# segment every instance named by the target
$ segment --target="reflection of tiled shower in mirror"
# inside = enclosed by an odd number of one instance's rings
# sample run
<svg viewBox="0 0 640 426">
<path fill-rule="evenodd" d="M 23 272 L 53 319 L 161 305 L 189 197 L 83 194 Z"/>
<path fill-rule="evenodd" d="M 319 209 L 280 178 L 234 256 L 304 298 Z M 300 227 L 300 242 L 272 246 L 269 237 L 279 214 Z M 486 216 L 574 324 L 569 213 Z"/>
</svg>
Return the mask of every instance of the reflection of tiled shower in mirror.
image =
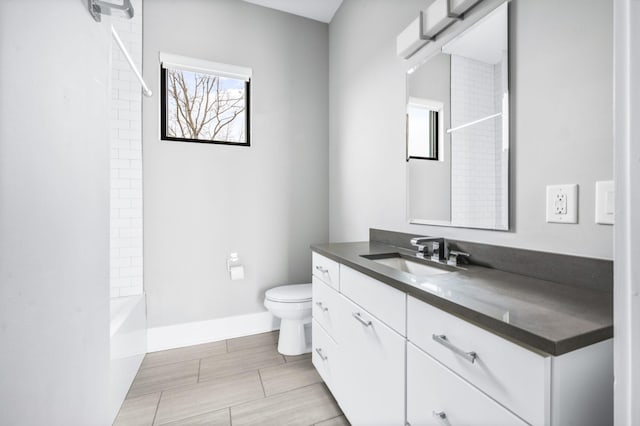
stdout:
<svg viewBox="0 0 640 426">
<path fill-rule="evenodd" d="M 501 23 L 484 22 L 475 28 L 481 28 L 482 34 L 467 32 L 442 49 L 451 56 L 451 127 L 448 131 L 451 138 L 452 161 L 451 168 L 451 222 L 461 226 L 506 229 L 508 221 L 508 141 L 508 117 L 503 106 L 508 95 L 508 70 L 506 12 L 506 7 L 487 18 L 488 21 L 502 19 Z M 477 43 L 478 39 L 485 41 L 481 45 Z"/>
</svg>

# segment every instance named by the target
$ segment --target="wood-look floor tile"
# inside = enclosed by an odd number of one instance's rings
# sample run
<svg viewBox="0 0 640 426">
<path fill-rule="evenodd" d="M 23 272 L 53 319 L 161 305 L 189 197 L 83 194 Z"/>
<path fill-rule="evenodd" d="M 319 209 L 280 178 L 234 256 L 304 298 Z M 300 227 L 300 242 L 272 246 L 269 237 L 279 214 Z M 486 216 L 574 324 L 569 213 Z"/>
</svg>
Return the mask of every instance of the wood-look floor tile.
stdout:
<svg viewBox="0 0 640 426">
<path fill-rule="evenodd" d="M 139 370 L 130 388 L 127 398 L 132 398 L 141 395 L 160 391 L 186 385 L 197 383 L 198 376 L 199 360 L 193 360 L 152 367 Z"/>
<path fill-rule="evenodd" d="M 321 382 L 321 378 L 312 364 L 310 359 L 288 363 L 273 367 L 264 368 L 260 370 L 260 373 L 266 395 L 268 396 L 284 392 Z"/>
<path fill-rule="evenodd" d="M 306 359 L 311 359 L 311 353 L 305 353 L 305 354 L 294 356 L 284 355 L 286 362 L 295 362 Z"/>
<path fill-rule="evenodd" d="M 317 423 L 313 426 L 350 426 L 349 422 L 344 415 L 342 415 L 328 420 Z"/>
<path fill-rule="evenodd" d="M 199 381 L 201 382 L 227 376 L 271 366 L 283 364 L 284 360 L 283 356 L 278 353 L 275 346 L 270 346 L 266 347 L 262 347 L 258 350 L 251 348 L 239 351 L 230 352 L 212 357 L 205 358 L 201 360 Z"/>
<path fill-rule="evenodd" d="M 242 350 L 251 348 L 262 347 L 277 344 L 279 334 L 277 330 L 272 332 L 264 333 L 248 336 L 231 339 L 227 340 L 227 346 L 229 352 Z"/>
<path fill-rule="evenodd" d="M 145 357 L 140 368 L 146 368 L 178 362 L 198 359 L 221 354 L 226 352 L 226 341 L 217 341 L 219 342 L 214 342 L 191 346 L 187 347 L 149 353 Z"/>
<path fill-rule="evenodd" d="M 163 426 L 231 426 L 230 411 L 227 407 L 225 409 L 194 416 L 164 424 Z"/>
<path fill-rule="evenodd" d="M 160 397 L 161 393 L 157 391 L 157 393 L 150 394 L 128 399 L 124 401 L 116 418 L 113 425 L 116 426 L 148 426 L 152 425 Z"/>
<path fill-rule="evenodd" d="M 341 414 L 339 407 L 329 392 L 323 384 L 319 383 L 302 388 L 231 407 L 232 426 L 253 425 L 293 426 L 306 425 L 311 425 L 321 421 L 333 418 Z"/>
<path fill-rule="evenodd" d="M 162 395 L 156 415 L 155 424 L 163 424 L 214 411 L 234 405 L 264 397 L 262 385 L 257 371 L 245 373 L 165 391 Z"/>
</svg>

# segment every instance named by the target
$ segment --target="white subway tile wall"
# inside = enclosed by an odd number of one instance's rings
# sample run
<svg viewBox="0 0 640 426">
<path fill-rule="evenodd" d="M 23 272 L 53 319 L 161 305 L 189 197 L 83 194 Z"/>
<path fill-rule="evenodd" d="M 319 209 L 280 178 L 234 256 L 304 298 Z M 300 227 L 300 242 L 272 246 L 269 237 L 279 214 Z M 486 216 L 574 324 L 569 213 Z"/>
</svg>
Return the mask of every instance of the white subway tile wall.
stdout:
<svg viewBox="0 0 640 426">
<path fill-rule="evenodd" d="M 497 117 L 451 133 L 452 155 L 452 206 L 452 222 L 462 225 L 491 228 L 502 222 L 501 211 L 502 179 L 506 163 L 503 159 L 501 138 L 502 130 L 502 119 Z M 500 111 L 503 91 L 502 64 L 492 65 L 456 55 L 451 55 L 451 102 L 452 106 L 451 123 L 452 128 L 486 117 Z"/>
<path fill-rule="evenodd" d="M 143 290 L 142 247 L 143 238 L 142 201 L 142 152 L 141 111 L 142 93 L 140 84 L 117 45 L 112 41 L 112 75 L 111 132 L 110 136 L 111 150 L 111 168 L 110 277 L 111 298 L 141 294 Z M 114 17 L 112 23 L 122 40 L 138 69 L 142 71 L 142 0 L 132 0 L 135 11 L 134 16 L 131 20 Z"/>
</svg>

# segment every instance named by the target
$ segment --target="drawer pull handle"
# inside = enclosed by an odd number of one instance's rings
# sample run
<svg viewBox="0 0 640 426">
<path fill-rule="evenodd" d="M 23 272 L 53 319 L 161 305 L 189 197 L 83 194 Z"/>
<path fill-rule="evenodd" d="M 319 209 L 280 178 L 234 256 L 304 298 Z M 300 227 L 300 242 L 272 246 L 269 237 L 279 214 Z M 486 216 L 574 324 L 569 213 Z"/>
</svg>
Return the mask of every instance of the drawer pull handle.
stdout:
<svg viewBox="0 0 640 426">
<path fill-rule="evenodd" d="M 433 410 L 432 414 L 435 418 L 436 417 L 445 424 L 449 424 L 447 420 L 447 416 L 445 412 L 443 411 L 438 412 L 434 411 Z"/>
<path fill-rule="evenodd" d="M 319 265 L 315 267 L 316 269 L 317 270 L 323 274 L 324 274 L 328 273 L 328 269 L 325 268 Z"/>
<path fill-rule="evenodd" d="M 439 343 L 452 351 L 457 354 L 461 356 L 473 364 L 476 360 L 477 356 L 476 352 L 470 351 L 472 352 L 466 352 L 457 347 L 450 343 L 445 335 L 439 335 L 433 334 L 432 336 L 433 340 Z"/>
<path fill-rule="evenodd" d="M 323 306 L 323 303 L 321 302 L 316 302 L 315 304 L 319 307 L 322 312 L 324 312 L 328 311 L 328 308 Z"/>
<path fill-rule="evenodd" d="M 315 348 L 315 352 L 318 354 L 322 361 L 326 361 L 328 358 L 327 356 L 323 355 L 322 350 L 321 348 Z"/>
<path fill-rule="evenodd" d="M 359 312 L 352 314 L 354 318 L 367 327 L 372 325 L 372 322 L 369 320 L 365 320 L 361 315 Z"/>
</svg>

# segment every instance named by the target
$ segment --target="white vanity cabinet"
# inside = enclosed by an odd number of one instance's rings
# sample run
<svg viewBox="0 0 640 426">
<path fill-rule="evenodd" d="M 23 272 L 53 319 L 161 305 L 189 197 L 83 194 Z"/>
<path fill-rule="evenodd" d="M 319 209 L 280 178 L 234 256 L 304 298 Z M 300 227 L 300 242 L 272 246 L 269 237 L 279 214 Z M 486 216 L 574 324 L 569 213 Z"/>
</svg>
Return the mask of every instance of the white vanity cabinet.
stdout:
<svg viewBox="0 0 640 426">
<path fill-rule="evenodd" d="M 320 279 L 328 285 L 336 289 L 339 289 L 339 280 L 340 282 L 339 272 L 340 264 L 317 253 L 313 252 L 312 255 L 312 274 Z"/>
<path fill-rule="evenodd" d="M 370 312 L 402 336 L 406 336 L 406 293 L 403 292 L 341 264 L 340 272 L 341 276 L 341 293 L 348 298 Z"/>
<path fill-rule="evenodd" d="M 430 425 L 469 426 L 477 425 L 590 426 L 606 426 L 613 423 L 613 383 L 612 338 L 559 356 L 552 356 L 517 344 L 346 266 L 314 253 L 313 300 L 313 364 L 327 384 L 349 421 L 354 425 Z"/>
<path fill-rule="evenodd" d="M 341 319 L 339 306 L 342 302 L 339 293 L 335 290 L 316 277 L 312 277 L 312 312 L 313 318 L 334 341 L 338 342 L 337 334 L 341 325 L 340 321 Z"/>
<path fill-rule="evenodd" d="M 441 412 L 447 417 L 448 425 L 482 425 L 521 424 L 561 426 L 603 426 L 611 424 L 613 418 L 612 405 L 612 340 L 604 341 L 558 356 L 545 355 L 525 348 L 410 296 L 407 303 L 407 338 L 409 343 L 407 367 L 407 422 L 412 425 L 434 424 L 424 420 L 434 411 Z M 424 395 L 428 387 L 429 403 L 419 395 Z M 459 410 L 468 404 L 468 412 Z M 457 395 L 459 406 L 453 403 Z M 472 413 L 476 420 L 470 421 Z"/>
<path fill-rule="evenodd" d="M 345 300 L 344 321 L 341 327 L 341 342 L 339 346 L 341 357 L 340 379 L 342 385 L 340 406 L 353 425 L 400 425 L 404 424 L 405 384 L 404 378 L 405 370 L 405 338 L 379 320 L 373 315 L 355 303 Z"/>
<path fill-rule="evenodd" d="M 334 332 L 339 325 L 339 314 L 341 310 L 338 306 L 341 302 L 337 290 L 339 286 L 339 267 L 338 263 L 314 252 L 312 259 L 313 266 L 312 273 L 312 362 L 318 372 L 337 400 L 341 399 L 340 392 L 341 387 L 339 370 L 341 362 L 340 353 Z"/>
<path fill-rule="evenodd" d="M 332 392 L 350 422 L 355 425 L 403 425 L 405 421 L 405 359 L 406 339 L 403 334 L 405 326 L 406 294 L 376 281 L 345 266 L 340 264 L 339 284 L 334 279 L 330 285 L 317 274 L 313 277 L 313 345 L 312 362 Z M 396 330 L 383 320 L 393 322 L 398 318 L 396 310 L 400 312 L 401 321 L 397 325 L 403 330 Z M 346 294 L 338 292 L 337 288 L 348 289 Z M 328 264 L 319 256 L 319 263 Z M 367 289 L 367 284 L 373 285 Z M 383 293 L 386 297 L 380 298 Z"/>
<path fill-rule="evenodd" d="M 408 340 L 472 384 L 505 406 L 522 416 L 528 423 L 541 425 L 545 423 L 546 399 L 546 380 L 549 370 L 550 357 L 541 355 L 517 345 L 441 310 L 431 305 L 409 296 L 408 301 Z M 407 374 L 412 374 L 410 365 Z M 473 359 L 468 354 L 476 355 Z"/>
<path fill-rule="evenodd" d="M 313 339 L 312 362 L 319 374 L 323 379 L 328 388 L 330 389 L 336 399 L 340 398 L 339 394 L 340 386 L 336 383 L 340 379 L 338 368 L 340 363 L 339 359 L 338 345 L 320 325 L 314 318 L 312 321 L 313 334 L 312 341 Z"/>
<path fill-rule="evenodd" d="M 430 425 L 436 426 L 451 425 L 523 426 L 527 424 L 507 410 L 411 343 L 408 343 L 407 351 L 407 424 L 411 426 Z"/>
</svg>

